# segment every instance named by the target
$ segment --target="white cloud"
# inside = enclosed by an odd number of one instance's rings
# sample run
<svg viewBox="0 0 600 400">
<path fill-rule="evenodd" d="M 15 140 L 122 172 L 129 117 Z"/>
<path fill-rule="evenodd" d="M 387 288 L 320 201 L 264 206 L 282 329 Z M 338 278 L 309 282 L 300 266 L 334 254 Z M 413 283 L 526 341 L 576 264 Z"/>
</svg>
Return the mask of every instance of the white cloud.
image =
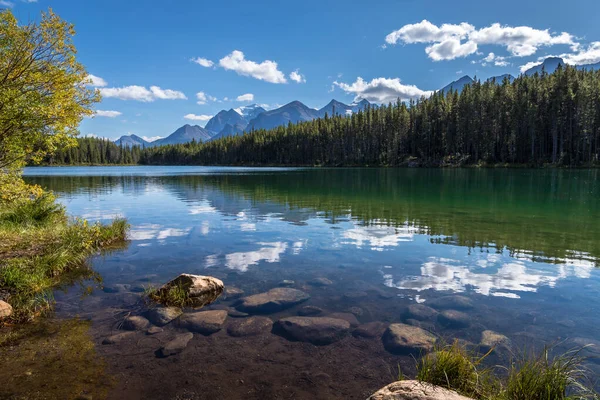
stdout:
<svg viewBox="0 0 600 400">
<path fill-rule="evenodd" d="M 492 64 L 496 66 L 502 67 L 506 67 L 510 64 L 507 60 L 506 62 L 506 57 L 498 56 L 495 53 L 491 52 L 489 54 L 480 61 L 478 62 L 482 64 L 482 66 L 487 66 L 488 64 Z M 479 63 L 476 61 L 471 62 L 474 64 Z"/>
<path fill-rule="evenodd" d="M 529 62 L 521 66 L 520 67 L 521 74 L 532 68 L 540 65 L 544 62 L 542 61 L 531 61 L 533 62 Z"/>
<path fill-rule="evenodd" d="M 428 91 L 424 91 L 413 85 L 406 85 L 402 84 L 399 78 L 376 78 L 368 82 L 364 81 L 361 77 L 358 77 L 355 83 L 349 84 L 335 81 L 334 84 L 346 92 L 355 94 L 355 101 L 365 99 L 371 102 L 380 103 L 394 102 L 399 98 L 403 100 L 414 99 L 430 95 L 434 92 Z"/>
<path fill-rule="evenodd" d="M 288 244 L 285 242 L 261 243 L 257 243 L 262 247 L 256 251 L 242 252 L 227 254 L 225 257 L 226 263 L 226 267 L 241 272 L 246 272 L 249 266 L 256 265 L 262 261 L 269 263 L 275 263 L 279 262 L 282 254 L 286 251 Z"/>
<path fill-rule="evenodd" d="M 278 65 L 276 62 L 268 60 L 258 63 L 245 59 L 244 53 L 238 50 L 234 50 L 232 53 L 226 56 L 219 61 L 219 65 L 225 69 L 234 71 L 240 75 L 252 77 L 256 79 L 272 83 L 287 83 L 284 73 L 278 70 Z"/>
<path fill-rule="evenodd" d="M 455 24 L 445 24 L 438 26 L 426 20 L 419 23 L 406 25 L 399 29 L 387 35 L 385 40 L 389 44 L 403 43 L 407 44 L 420 43 L 431 43 L 425 50 L 428 56 L 435 61 L 456 59 L 477 53 L 479 45 L 495 45 L 504 47 L 512 56 L 521 57 L 534 55 L 541 46 L 570 45 L 573 49 L 578 47 L 574 37 L 568 33 L 552 34 L 548 29 L 541 30 L 526 26 L 503 26 L 498 23 L 479 29 L 468 23 Z M 499 63 L 504 63 L 501 59 Z"/>
<path fill-rule="evenodd" d="M 306 81 L 305 76 L 301 74 L 300 74 L 298 69 L 296 69 L 296 70 L 290 73 L 289 78 L 294 81 L 298 83 L 305 83 Z"/>
<path fill-rule="evenodd" d="M 198 92 L 196 95 L 197 100 L 197 104 L 201 105 L 205 105 L 208 101 L 216 101 L 217 99 L 218 98 L 205 94 L 207 93 L 202 92 Z"/>
<path fill-rule="evenodd" d="M 254 99 L 254 95 L 251 93 L 246 93 L 248 94 L 244 94 L 237 97 L 236 100 L 240 102 L 251 101 L 255 100 Z"/>
<path fill-rule="evenodd" d="M 95 113 L 96 116 L 103 117 L 114 118 L 118 116 L 122 115 L 122 113 L 117 111 L 113 111 L 97 110 Z"/>
<path fill-rule="evenodd" d="M 0 0 L 0 7 L 5 7 L 12 8 L 14 5 L 15 4 L 11 2 L 6 0 Z"/>
<path fill-rule="evenodd" d="M 197 58 L 191 60 L 191 61 L 200 65 L 204 67 L 210 68 L 211 67 L 214 65 L 214 62 L 208 59 L 199 57 Z"/>
<path fill-rule="evenodd" d="M 561 55 L 561 56 L 567 64 L 575 65 L 579 65 L 594 64 L 600 62 L 600 42 L 593 42 L 586 47 L 579 48 L 579 52 L 572 54 L 565 54 Z"/>
<path fill-rule="evenodd" d="M 179 99 L 188 99 L 182 92 L 168 89 L 162 89 L 157 86 L 152 86 L 148 89 L 142 86 L 133 85 L 119 88 L 101 88 L 100 92 L 103 97 L 110 98 L 117 98 L 123 100 L 133 100 L 145 102 L 152 102 L 158 99 L 172 100 Z"/>
<path fill-rule="evenodd" d="M 107 82 L 105 80 L 100 77 L 90 74 L 87 76 L 87 80 L 89 81 L 88 85 L 90 86 L 97 87 L 103 87 L 107 86 Z"/>
<path fill-rule="evenodd" d="M 197 121 L 207 121 L 209 120 L 214 116 L 210 115 L 200 115 L 192 114 L 188 114 L 184 116 L 185 119 Z"/>
</svg>

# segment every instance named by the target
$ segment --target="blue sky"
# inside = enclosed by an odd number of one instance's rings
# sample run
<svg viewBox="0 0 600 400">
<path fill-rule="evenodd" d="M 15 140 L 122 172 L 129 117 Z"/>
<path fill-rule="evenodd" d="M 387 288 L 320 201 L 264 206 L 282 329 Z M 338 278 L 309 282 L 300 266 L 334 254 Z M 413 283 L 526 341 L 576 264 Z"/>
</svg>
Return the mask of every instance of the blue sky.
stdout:
<svg viewBox="0 0 600 400">
<path fill-rule="evenodd" d="M 573 65 L 600 62 L 600 2 L 596 0 L 578 0 L 566 6 L 563 0 L 507 0 L 495 3 L 470 0 L 381 0 L 376 2 L 331 0 L 292 2 L 273 1 L 111 0 L 0 0 L 0 7 L 10 7 L 21 21 L 36 19 L 41 11 L 50 7 L 64 19 L 75 24 L 78 55 L 90 74 L 102 79 L 95 81 L 104 96 L 97 116 L 82 123 L 81 133 L 113 138 L 132 133 L 149 138 L 166 136 L 185 123 L 205 125 L 206 119 L 222 109 L 234 108 L 253 103 L 265 104 L 273 108 L 297 99 L 311 107 L 320 108 L 333 98 L 349 103 L 358 98 L 366 98 L 373 102 L 385 102 L 395 97 L 410 98 L 438 89 L 465 74 L 482 78 L 507 73 L 518 75 L 522 67 L 549 55 L 560 55 Z"/>
</svg>

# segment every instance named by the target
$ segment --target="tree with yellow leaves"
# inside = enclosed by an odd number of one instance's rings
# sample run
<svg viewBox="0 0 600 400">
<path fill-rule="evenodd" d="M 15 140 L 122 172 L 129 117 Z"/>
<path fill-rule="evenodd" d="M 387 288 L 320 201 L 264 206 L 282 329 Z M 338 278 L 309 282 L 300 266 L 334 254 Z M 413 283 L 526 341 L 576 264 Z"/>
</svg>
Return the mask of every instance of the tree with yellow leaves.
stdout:
<svg viewBox="0 0 600 400">
<path fill-rule="evenodd" d="M 40 161 L 43 157 L 56 151 L 76 144 L 75 137 L 82 118 L 93 114 L 92 105 L 100 100 L 99 92 L 89 87 L 90 82 L 86 70 L 76 59 L 76 50 L 73 42 L 74 26 L 62 20 L 50 10 L 42 14 L 40 22 L 20 25 L 10 10 L 0 11 L 0 173 L 14 172 L 28 163 Z"/>
</svg>

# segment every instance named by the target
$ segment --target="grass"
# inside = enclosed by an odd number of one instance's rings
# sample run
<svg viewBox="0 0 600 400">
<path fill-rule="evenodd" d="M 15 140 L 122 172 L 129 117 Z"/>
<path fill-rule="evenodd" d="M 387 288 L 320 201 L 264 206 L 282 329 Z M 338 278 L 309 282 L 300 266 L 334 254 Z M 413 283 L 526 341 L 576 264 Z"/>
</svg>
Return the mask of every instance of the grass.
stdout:
<svg viewBox="0 0 600 400">
<path fill-rule="evenodd" d="M 87 262 L 89 256 L 125 242 L 128 225 L 124 219 L 118 219 L 107 225 L 97 223 L 91 224 L 84 220 L 69 218 L 61 205 L 57 203 L 53 195 L 45 192 L 32 190 L 20 196 L 16 196 L 12 192 L 10 198 L 2 197 L 0 191 L 0 298 L 13 305 L 14 313 L 9 322 L 16 322 L 30 319 L 50 309 L 53 303 L 52 290 L 64 283 L 79 278 L 89 278 L 95 276 Z"/>
<path fill-rule="evenodd" d="M 492 368 L 483 366 L 483 362 L 492 350 L 483 356 L 477 355 L 455 342 L 451 345 L 440 345 L 431 353 L 421 358 L 417 363 L 417 380 L 453 390 L 465 396 L 483 400 L 554 400 L 599 399 L 598 394 L 585 385 L 587 378 L 583 365 L 585 358 L 580 356 L 582 348 L 571 350 L 555 357 L 550 356 L 550 349 L 546 348 L 538 354 L 526 353 L 514 360 L 508 368 L 501 368 L 507 373 L 494 375 Z"/>
<path fill-rule="evenodd" d="M 189 296 L 189 292 L 179 285 L 174 285 L 166 289 L 158 289 L 154 287 L 145 288 L 145 296 L 152 301 L 167 306 L 171 306 L 183 308 L 187 306 L 193 306 L 194 304 L 192 300 Z"/>
</svg>

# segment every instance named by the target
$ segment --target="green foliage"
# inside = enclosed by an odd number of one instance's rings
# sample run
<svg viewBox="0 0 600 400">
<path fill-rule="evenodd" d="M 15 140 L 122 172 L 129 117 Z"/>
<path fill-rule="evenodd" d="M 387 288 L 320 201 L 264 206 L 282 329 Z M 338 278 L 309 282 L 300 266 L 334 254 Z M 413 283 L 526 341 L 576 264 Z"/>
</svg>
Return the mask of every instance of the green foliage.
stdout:
<svg viewBox="0 0 600 400">
<path fill-rule="evenodd" d="M 188 291 L 180 285 L 174 285 L 165 289 L 147 288 L 145 292 L 146 297 L 153 302 L 168 306 L 180 307 L 181 308 L 194 305 L 194 303 L 189 296 L 189 291 Z"/>
<path fill-rule="evenodd" d="M 545 348 L 540 354 L 526 354 L 513 362 L 507 370 L 507 374 L 493 375 L 492 369 L 483 366 L 483 362 L 492 350 L 482 357 L 470 353 L 462 346 L 455 342 L 453 345 L 438 346 L 433 352 L 420 359 L 417 363 L 417 380 L 447 388 L 469 397 L 484 400 L 541 400 L 598 399 L 598 395 L 585 385 L 586 375 L 583 366 L 585 359 L 579 355 L 582 349 L 571 350 L 552 359 L 549 354 L 549 349 Z"/>
<path fill-rule="evenodd" d="M 85 69 L 75 58 L 76 50 L 73 43 L 74 29 L 72 25 L 63 21 L 50 10 L 42 15 L 39 23 L 32 22 L 26 25 L 19 25 L 11 10 L 2 10 L 0 16 L 0 169 L 10 169 L 15 170 L 29 162 L 38 162 L 58 149 L 74 145 L 74 137 L 77 133 L 77 128 L 84 116 L 93 114 L 91 106 L 100 99 L 99 94 L 86 86 L 89 82 Z"/>
</svg>

